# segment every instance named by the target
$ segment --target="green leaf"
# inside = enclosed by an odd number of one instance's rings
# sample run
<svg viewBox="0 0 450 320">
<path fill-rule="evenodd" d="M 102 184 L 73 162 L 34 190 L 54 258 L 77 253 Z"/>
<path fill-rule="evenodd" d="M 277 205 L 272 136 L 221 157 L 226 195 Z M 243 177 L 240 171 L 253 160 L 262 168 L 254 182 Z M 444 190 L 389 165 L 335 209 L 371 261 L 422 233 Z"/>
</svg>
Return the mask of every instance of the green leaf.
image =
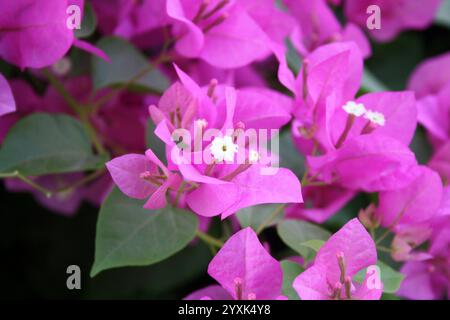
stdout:
<svg viewBox="0 0 450 320">
<path fill-rule="evenodd" d="M 420 164 L 427 164 L 433 155 L 433 151 L 425 131 L 423 127 L 418 127 L 414 135 L 413 140 L 409 146 L 416 156 L 417 160 Z"/>
<path fill-rule="evenodd" d="M 89 2 L 85 2 L 84 9 L 83 18 L 81 24 L 81 28 L 75 30 L 75 37 L 78 38 L 86 38 L 92 35 L 94 32 L 96 28 L 97 24 L 97 18 L 94 10 Z"/>
<path fill-rule="evenodd" d="M 362 84 L 362 90 L 369 92 L 377 92 L 388 91 L 388 88 L 378 79 L 366 68 L 365 68 L 363 73 Z"/>
<path fill-rule="evenodd" d="M 444 0 L 437 14 L 435 19 L 435 23 L 442 26 L 450 28 L 450 0 Z"/>
<path fill-rule="evenodd" d="M 83 289 L 83 298 L 90 299 L 180 299 L 182 291 L 186 296 L 186 287 L 191 287 L 204 275 L 209 263 L 212 258 L 210 248 L 200 241 L 198 245 L 185 247 L 184 249 L 165 260 L 156 264 L 150 266 L 136 267 L 129 267 L 110 269 L 100 273 L 94 278 L 87 282 Z"/>
<path fill-rule="evenodd" d="M 308 258 L 313 253 L 311 248 L 305 245 L 308 241 L 313 240 L 321 240 L 325 241 L 329 238 L 331 234 L 327 231 L 321 228 L 316 225 L 303 221 L 293 220 L 286 220 L 278 224 L 277 229 L 278 234 L 285 244 L 305 258 Z"/>
<path fill-rule="evenodd" d="M 290 127 L 282 131 L 279 136 L 280 142 L 279 151 L 280 163 L 280 167 L 287 168 L 294 172 L 297 177 L 302 177 L 304 172 L 305 165 L 304 164 L 305 161 L 303 156 L 299 153 L 293 143 L 292 138 L 291 131 Z"/>
<path fill-rule="evenodd" d="M 280 204 L 264 204 L 245 208 L 238 211 L 236 215 L 240 223 L 242 228 L 249 227 L 256 231 L 260 226 L 263 223 L 276 211 Z M 278 214 L 266 227 L 272 226 L 276 224 L 283 219 L 284 212 Z"/>
<path fill-rule="evenodd" d="M 158 158 L 159 159 L 164 163 L 166 159 L 165 146 L 166 146 L 163 141 L 158 138 L 154 132 L 156 126 L 155 125 L 151 119 L 149 119 L 146 130 L 146 143 L 148 148 L 152 149 L 152 150 Z"/>
<path fill-rule="evenodd" d="M 286 39 L 286 48 L 287 46 L 286 58 L 289 68 L 292 70 L 295 75 L 297 75 L 301 68 L 302 62 L 301 58 L 297 52 L 290 39 Z"/>
<path fill-rule="evenodd" d="M 324 245 L 325 241 L 321 240 L 308 240 L 310 241 L 303 242 L 302 245 L 315 251 L 316 252 L 318 252 L 323 245 Z"/>
<path fill-rule="evenodd" d="M 405 33 L 399 35 L 394 41 L 381 44 L 374 44 L 372 48 L 373 53 L 372 58 L 365 61 L 366 68 L 383 84 L 391 90 L 404 90 L 411 73 L 421 61 L 425 58 L 424 53 L 425 49 L 424 44 L 425 42 L 419 33 Z"/>
<path fill-rule="evenodd" d="M 381 299 L 382 300 L 400 300 L 402 299 L 394 294 L 387 293 L 383 293 Z"/>
<path fill-rule="evenodd" d="M 161 93 L 169 86 L 169 81 L 158 69 L 151 65 L 145 56 L 130 43 L 122 39 L 115 37 L 107 37 L 102 39 L 97 43 L 97 47 L 103 50 L 111 60 L 109 63 L 98 57 L 92 56 L 93 78 L 94 88 L 97 90 L 101 88 L 112 86 L 121 86 L 133 82 L 132 88 L 145 91 Z"/>
<path fill-rule="evenodd" d="M 395 293 L 400 287 L 401 283 L 405 276 L 388 265 L 378 260 L 377 265 L 380 269 L 380 276 L 383 283 L 383 293 Z M 354 279 L 360 283 L 363 281 L 366 275 L 366 269 L 363 269 L 355 275 Z"/>
<path fill-rule="evenodd" d="M 292 286 L 295 279 L 300 273 L 304 271 L 304 268 L 297 263 L 288 260 L 284 260 L 280 262 L 282 267 L 283 275 L 282 294 L 288 297 L 289 300 L 299 300 L 299 296 Z"/>
<path fill-rule="evenodd" d="M 395 293 L 400 287 L 401 283 L 404 279 L 404 275 L 390 267 L 390 266 L 378 260 L 377 264 L 380 268 L 380 273 L 381 279 L 384 285 L 383 292 L 388 293 Z"/>
<path fill-rule="evenodd" d="M 11 129 L 6 137 L 0 150 L 0 172 L 11 172 L 17 170 L 22 174 L 28 176 L 37 176 L 47 174 L 75 172 L 101 168 L 108 159 L 93 154 L 91 144 L 88 135 L 80 122 L 72 117 L 65 115 L 60 115 L 41 113 L 35 113 L 20 120 Z"/>
<path fill-rule="evenodd" d="M 91 272 L 91 277 L 106 269 L 127 266 L 141 266 L 154 264 L 167 258 L 184 248 L 195 236 L 198 224 L 197 218 L 188 211 L 171 207 L 167 207 L 163 209 L 154 211 L 143 209 L 144 201 L 132 199 L 124 195 L 116 188 L 109 195 L 102 205 L 97 223 L 95 259 Z"/>
</svg>

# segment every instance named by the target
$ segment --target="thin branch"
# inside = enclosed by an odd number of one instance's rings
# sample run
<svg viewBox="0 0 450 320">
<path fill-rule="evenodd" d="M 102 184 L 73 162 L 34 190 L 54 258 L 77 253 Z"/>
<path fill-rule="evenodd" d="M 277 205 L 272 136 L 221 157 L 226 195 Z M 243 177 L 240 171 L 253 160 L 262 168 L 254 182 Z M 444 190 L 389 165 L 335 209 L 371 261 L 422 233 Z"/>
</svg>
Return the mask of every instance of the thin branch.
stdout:
<svg viewBox="0 0 450 320">
<path fill-rule="evenodd" d="M 224 243 L 220 240 L 211 236 L 210 235 L 199 230 L 196 231 L 196 236 L 200 239 L 206 243 L 215 247 L 220 248 L 222 247 Z"/>
<path fill-rule="evenodd" d="M 40 185 L 31 179 L 23 175 L 17 171 L 13 171 L 15 172 L 7 173 L 0 173 L 0 178 L 15 178 L 19 179 L 29 185 L 43 194 L 48 198 L 52 197 L 53 192 L 50 190 Z"/>
<path fill-rule="evenodd" d="M 44 74 L 48 79 L 50 83 L 67 103 L 69 106 L 76 114 L 81 115 L 82 111 L 79 105 L 75 99 L 73 97 L 66 89 L 59 79 L 52 74 L 49 70 L 45 69 L 43 71 Z"/>
<path fill-rule="evenodd" d="M 287 204 L 282 204 L 278 206 L 277 207 L 271 214 L 268 218 L 261 223 L 256 231 L 256 232 L 258 235 L 273 221 L 274 221 L 277 216 L 282 212 L 286 205 Z"/>
</svg>

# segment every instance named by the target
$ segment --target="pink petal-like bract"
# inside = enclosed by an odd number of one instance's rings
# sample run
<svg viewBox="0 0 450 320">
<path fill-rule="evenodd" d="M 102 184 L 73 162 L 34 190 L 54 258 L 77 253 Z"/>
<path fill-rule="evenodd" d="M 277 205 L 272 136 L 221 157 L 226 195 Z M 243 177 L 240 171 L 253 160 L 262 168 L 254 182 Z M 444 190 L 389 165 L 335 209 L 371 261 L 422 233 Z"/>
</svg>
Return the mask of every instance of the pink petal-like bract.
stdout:
<svg viewBox="0 0 450 320">
<path fill-rule="evenodd" d="M 209 264 L 208 270 L 208 274 L 220 283 L 223 288 L 235 299 L 239 298 L 236 291 L 240 291 L 241 299 L 248 299 L 250 295 L 259 300 L 270 299 L 274 299 L 281 294 L 282 274 L 280 263 L 272 257 L 261 244 L 256 234 L 252 229 L 248 227 L 238 232 L 231 237 L 229 239 Z"/>
</svg>

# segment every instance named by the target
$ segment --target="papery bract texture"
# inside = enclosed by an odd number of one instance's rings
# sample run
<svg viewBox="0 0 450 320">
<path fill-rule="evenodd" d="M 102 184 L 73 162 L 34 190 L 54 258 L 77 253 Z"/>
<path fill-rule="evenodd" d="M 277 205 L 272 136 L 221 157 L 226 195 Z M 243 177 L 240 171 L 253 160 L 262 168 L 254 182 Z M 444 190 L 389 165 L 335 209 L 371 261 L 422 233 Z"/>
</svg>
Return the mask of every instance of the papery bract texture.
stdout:
<svg viewBox="0 0 450 320">
<path fill-rule="evenodd" d="M 218 281 L 234 299 L 238 299 L 236 287 L 240 286 L 241 298 L 246 299 L 250 297 L 261 300 L 268 299 L 268 300 L 277 298 L 281 294 L 282 276 L 282 271 L 279 262 L 272 258 L 259 241 L 254 231 L 250 228 L 245 228 L 231 237 L 213 259 L 209 265 L 208 270 L 209 275 Z"/>
<path fill-rule="evenodd" d="M 14 112 L 16 108 L 15 101 L 10 87 L 8 83 L 4 77 L 0 74 L 0 116 L 1 116 L 8 113 Z"/>
<path fill-rule="evenodd" d="M 67 22 L 68 16 L 66 11 L 71 1 L 61 0 L 23 0 L 21 1 L 2 1 L 0 5 L 0 56 L 7 61 L 18 66 L 23 69 L 27 67 L 36 68 L 41 68 L 52 64 L 65 55 L 71 46 L 74 38 L 73 31 L 67 27 Z"/>
<path fill-rule="evenodd" d="M 295 280 L 293 286 L 302 300 L 353 299 L 379 299 L 382 292 L 382 286 L 377 288 L 369 287 L 367 283 L 369 274 L 367 274 L 366 279 L 360 284 L 352 282 L 352 278 L 361 270 L 376 264 L 377 258 L 375 243 L 363 226 L 357 219 L 352 219 L 346 224 L 323 245 L 318 252 L 312 266 L 298 276 Z"/>
</svg>

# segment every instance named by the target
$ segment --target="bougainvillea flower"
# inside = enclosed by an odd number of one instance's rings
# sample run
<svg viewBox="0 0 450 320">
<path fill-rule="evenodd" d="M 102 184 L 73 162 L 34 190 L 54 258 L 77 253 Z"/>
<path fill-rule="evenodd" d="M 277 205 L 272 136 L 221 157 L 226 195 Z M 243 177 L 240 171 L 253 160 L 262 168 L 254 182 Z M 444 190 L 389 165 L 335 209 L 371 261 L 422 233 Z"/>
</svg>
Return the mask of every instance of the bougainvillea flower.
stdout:
<svg viewBox="0 0 450 320">
<path fill-rule="evenodd" d="M 149 148 L 144 155 L 136 154 L 129 154 L 112 159 L 106 165 L 115 183 L 123 193 L 132 198 L 139 199 L 145 199 L 149 197 L 148 201 L 145 203 L 144 208 L 151 209 L 159 209 L 165 207 L 167 203 L 166 194 L 169 188 L 177 189 L 181 181 L 179 175 L 171 173 L 163 163 L 157 158 L 153 152 Z"/>
<path fill-rule="evenodd" d="M 370 93 L 362 96 L 356 99 L 355 103 L 361 105 L 365 111 L 362 115 L 356 113 L 354 121 L 346 136 L 347 137 L 355 136 L 359 134 L 380 134 L 394 138 L 405 145 L 409 145 L 412 140 L 417 124 L 417 113 L 415 105 L 414 93 L 407 91 L 402 92 L 390 92 Z M 331 140 L 337 142 L 344 130 L 349 116 L 352 112 L 344 109 L 347 104 L 340 108 L 337 107 L 330 121 L 334 124 L 329 129 Z"/>
<path fill-rule="evenodd" d="M 323 223 L 335 214 L 351 200 L 354 196 L 356 192 L 335 186 L 332 185 L 328 186 L 307 186 L 302 189 L 302 193 L 305 200 L 305 204 L 294 204 L 286 208 L 286 218 L 304 219 L 318 223 Z"/>
<path fill-rule="evenodd" d="M 204 175 L 206 167 L 191 168 L 188 175 L 185 165 L 179 167 L 185 178 L 202 184 L 187 196 L 187 202 L 192 209 L 202 215 L 209 216 L 222 214 L 222 219 L 244 207 L 262 203 L 302 202 L 299 182 L 293 173 L 280 167 L 274 175 L 262 175 L 260 164 L 246 165 L 217 165 L 211 174 L 218 179 L 212 180 Z M 218 128 L 272 129 L 281 127 L 290 118 L 287 108 L 283 106 L 287 99 L 268 90 L 252 89 L 235 91 L 226 88 L 224 103 L 218 103 L 218 115 L 222 114 Z M 207 207 L 202 199 L 216 199 L 218 196 L 222 201 L 209 201 Z M 261 110 L 260 105 L 265 102 L 265 108 Z M 197 169 L 201 169 L 194 176 Z M 218 97 L 224 94 L 218 93 Z M 212 117 L 204 117 L 208 120 Z M 272 102 L 267 104 L 267 100 Z"/>
<path fill-rule="evenodd" d="M 185 61 L 180 61 L 179 67 L 184 71 L 201 86 L 209 85 L 211 79 L 217 79 L 218 83 L 234 87 L 238 89 L 245 87 L 255 87 L 262 88 L 268 86 L 263 76 L 254 65 L 250 65 L 234 69 L 220 69 L 209 64 L 202 60 L 187 60 Z"/>
<path fill-rule="evenodd" d="M 320 180 L 325 179 L 326 183 L 336 182 L 336 185 L 355 190 L 375 191 L 395 189 L 407 184 L 414 176 L 410 169 L 416 165 L 415 157 L 407 147 L 412 139 L 417 123 L 417 114 L 413 92 L 384 92 L 367 94 L 355 99 L 355 95 L 360 86 L 362 71 L 362 56 L 354 43 L 334 43 L 319 48 L 305 58 L 305 62 L 297 78 L 290 88 L 294 90 L 295 98 L 293 111 L 295 118 L 292 129 L 295 144 L 303 154 L 309 155 L 307 159 L 312 175 Z"/>
<path fill-rule="evenodd" d="M 416 93 L 416 97 L 419 99 L 423 98 L 429 95 L 437 95 L 450 81 L 450 53 L 447 53 L 428 59 L 419 64 L 419 65 L 413 72 L 408 83 L 408 89 L 412 90 Z"/>
<path fill-rule="evenodd" d="M 397 261 L 421 261 L 430 259 L 433 255 L 428 252 L 418 249 L 426 241 L 431 237 L 439 225 L 439 221 L 445 221 L 444 216 L 450 216 L 450 188 L 447 187 L 442 190 L 440 179 L 436 179 L 436 173 L 429 169 L 425 169 L 420 177 L 404 190 L 405 196 L 400 200 L 404 206 L 404 212 L 409 214 L 410 218 L 403 221 L 403 215 L 398 215 L 394 221 L 388 226 L 395 231 L 395 235 L 391 245 L 392 251 L 392 258 Z M 385 196 L 383 197 L 384 207 L 389 207 L 386 203 L 387 200 L 395 200 Z M 409 197 L 408 203 L 403 202 Z M 418 185 L 423 182 L 423 188 Z M 414 196 L 414 188 L 417 189 Z M 395 222 L 399 226 L 393 225 Z M 439 199 L 441 199 L 440 203 L 438 204 Z M 436 191 L 436 195 L 432 194 Z M 379 216 L 376 220 L 380 220 Z M 398 194 L 395 197 L 399 198 Z"/>
<path fill-rule="evenodd" d="M 342 41 L 354 41 L 358 46 L 361 51 L 364 58 L 371 56 L 371 50 L 369 42 L 360 28 L 353 24 L 348 24 L 343 28 L 331 9 L 324 0 L 309 1 L 307 0 L 285 0 L 283 2 L 296 19 L 298 26 L 291 37 L 294 45 L 301 55 L 306 55 L 322 45 L 333 42 Z"/>
<path fill-rule="evenodd" d="M 442 144 L 446 142 L 450 136 L 450 123 L 449 119 L 450 113 L 450 78 L 449 74 L 450 68 L 450 54 L 446 53 L 426 60 L 419 65 L 414 71 L 408 83 L 408 88 L 415 91 L 416 95 L 419 99 L 417 103 L 418 115 L 418 120 L 426 129 L 431 142 L 435 149 L 440 149 Z"/>
<path fill-rule="evenodd" d="M 300 184 L 295 175 L 289 170 L 280 167 L 275 175 L 262 175 L 260 166 L 254 165 L 252 167 L 241 173 L 225 184 L 213 183 L 205 183 L 201 185 L 187 196 L 187 203 L 194 211 L 201 215 L 208 216 L 212 216 L 220 214 L 225 218 L 243 208 L 259 204 L 270 203 L 292 203 L 303 202 L 302 198 Z"/>
<path fill-rule="evenodd" d="M 333 148 L 329 140 L 327 129 L 327 123 L 336 106 L 342 106 L 354 97 L 359 88 L 362 75 L 362 59 L 359 49 L 352 43 L 335 43 L 320 47 L 307 57 L 296 79 L 290 82 L 288 74 L 282 72 L 280 81 L 287 86 L 294 93 L 295 97 L 293 112 L 295 119 L 292 129 L 295 143 L 302 153 L 308 154 L 312 151 L 314 139 L 325 149 Z M 282 60 L 279 68 L 283 66 Z"/>
<path fill-rule="evenodd" d="M 420 261 L 429 259 L 432 256 L 428 253 L 421 250 L 415 250 L 428 240 L 432 232 L 431 226 L 430 222 L 425 222 L 423 223 L 404 225 L 400 228 L 396 229 L 394 238 L 391 244 L 392 253 L 390 254 L 395 261 Z"/>
<path fill-rule="evenodd" d="M 414 180 L 418 174 L 416 168 L 417 162 L 413 153 L 404 145 L 400 142 L 392 138 L 381 135 L 361 135 L 348 141 L 340 148 L 333 152 L 330 152 L 322 156 L 308 157 L 308 164 L 311 169 L 311 174 L 317 176 L 320 181 L 333 182 L 346 188 L 357 190 L 363 190 L 367 192 L 373 192 L 385 190 L 394 190 L 404 187 Z"/>
<path fill-rule="evenodd" d="M 417 114 L 413 92 L 384 92 L 367 94 L 355 99 L 355 95 L 360 86 L 362 71 L 362 58 L 356 46 L 350 43 L 339 43 L 320 47 L 307 57 L 307 63 L 303 66 L 295 83 L 296 104 L 293 111 L 296 119 L 292 128 L 294 139 L 297 145 L 303 153 L 310 153 L 314 140 L 318 145 L 319 149 L 326 151 L 333 151 L 341 146 L 347 138 L 368 134 L 381 134 L 392 137 L 408 145 L 412 139 L 417 123 Z"/>
<path fill-rule="evenodd" d="M 434 220 L 434 230 L 430 242 L 429 252 L 432 257 L 424 261 L 415 261 L 407 262 L 400 270 L 405 276 L 400 288 L 396 293 L 400 296 L 411 299 L 441 299 L 450 294 L 450 216 L 441 216 Z"/>
<path fill-rule="evenodd" d="M 366 28 L 368 17 L 367 9 L 374 4 L 380 8 L 380 28 L 368 31 L 376 40 L 383 42 L 393 40 L 402 30 L 417 29 L 424 29 L 431 24 L 442 0 L 414 0 L 396 1 L 374 0 L 345 0 L 345 14 L 349 20 L 357 24 L 363 28 Z"/>
<path fill-rule="evenodd" d="M 166 0 L 149 0 L 137 1 L 111 0 L 107 1 L 101 0 L 92 0 L 91 2 L 96 12 L 99 29 L 103 34 L 110 35 L 112 34 L 129 40 L 139 47 L 146 48 L 155 45 L 160 45 L 164 42 L 163 33 L 160 28 L 168 26 L 171 21 L 166 12 Z"/>
<path fill-rule="evenodd" d="M 192 58 L 198 57 L 215 66 L 222 68 L 235 68 L 244 66 L 254 61 L 267 57 L 271 51 L 268 42 L 271 36 L 280 41 L 290 32 L 289 28 L 279 28 L 289 23 L 290 17 L 276 8 L 274 2 L 269 0 L 247 1 L 236 0 L 232 1 L 220 0 L 209 1 L 199 0 L 191 1 L 167 0 L 167 14 L 174 20 L 173 33 L 177 40 L 176 49 L 181 55 Z"/>
<path fill-rule="evenodd" d="M 263 203 L 297 203 L 302 201 L 300 184 L 296 176 L 289 170 L 280 168 L 270 175 L 261 174 L 265 166 L 257 162 L 260 156 L 256 150 L 245 150 L 245 163 L 231 163 L 237 156 L 238 146 L 226 130 L 253 129 L 278 129 L 291 119 L 289 99 L 268 89 L 250 88 L 238 90 L 219 85 L 214 80 L 207 88 L 201 88 L 186 74 L 175 66 L 181 82 L 173 84 L 163 95 L 157 105 L 149 108 L 153 121 L 158 124 L 155 133 L 167 146 L 170 169 L 179 170 L 185 180 L 198 185 L 186 195 L 186 202 L 191 209 L 200 215 L 209 217 L 221 214 L 223 219 L 242 208 Z M 190 130 L 192 140 L 190 144 L 195 146 L 198 129 L 216 129 L 222 133 L 223 137 L 214 137 L 213 141 L 200 143 L 200 150 L 179 157 L 175 151 L 178 147 L 171 135 L 175 127 Z M 215 165 L 202 163 L 197 165 L 190 157 L 206 152 L 211 155 Z M 175 155 L 178 163 L 172 163 Z"/>
<path fill-rule="evenodd" d="M 10 87 L 8 83 L 4 77 L 0 74 L 0 116 L 10 113 L 15 111 L 16 109 L 15 101 Z"/>
<path fill-rule="evenodd" d="M 190 294 L 183 299 L 185 300 L 230 300 L 234 299 L 232 297 L 222 286 L 218 285 L 211 285 L 201 289 L 200 289 Z"/>
<path fill-rule="evenodd" d="M 371 277 L 380 277 L 376 274 L 372 274 L 368 271 L 364 280 L 361 284 L 354 282 L 352 279 L 359 271 L 369 267 L 375 265 L 377 261 L 377 253 L 374 241 L 362 225 L 357 219 L 352 219 L 337 232 L 321 247 L 316 256 L 313 265 L 297 277 L 292 285 L 302 300 L 356 299 L 359 300 L 376 300 L 380 299 L 382 292 L 382 284 L 380 279 L 375 279 Z"/>
<path fill-rule="evenodd" d="M 379 205 L 377 211 L 377 215 L 382 226 L 395 230 L 399 230 L 406 225 L 411 225 L 424 222 L 431 219 L 435 215 L 441 204 L 443 192 L 443 188 L 441 180 L 438 174 L 425 166 L 421 166 L 416 169 L 418 172 L 418 177 L 404 188 L 400 188 L 395 190 L 385 191 L 379 193 Z"/>
<path fill-rule="evenodd" d="M 310 109 L 319 107 L 319 104 L 325 103 L 328 96 L 335 96 L 336 102 L 343 104 L 348 100 L 353 99 L 359 89 L 362 77 L 363 62 L 360 50 L 354 43 L 348 42 L 342 42 L 325 45 L 318 48 L 305 58 L 307 62 L 303 64 L 302 68 L 297 76 L 294 93 L 297 99 L 303 99 Z"/>
<path fill-rule="evenodd" d="M 68 6 L 68 1 L 52 0 L 41 0 L 37 1 L 31 0 L 21 0 L 11 2 L 3 1 L 0 5 L 0 11 L 2 14 L 0 17 L 0 56 L 7 61 L 22 68 L 28 67 L 39 68 L 51 65 L 59 59 L 68 51 L 72 44 L 74 39 L 73 30 L 68 29 L 66 24 L 67 18 L 66 10 Z"/>
<path fill-rule="evenodd" d="M 189 300 L 198 299 L 225 299 L 230 297 L 236 300 L 267 300 L 282 299 L 281 293 L 282 283 L 282 270 L 279 262 L 272 257 L 269 254 L 260 242 L 256 234 L 251 228 L 247 227 L 230 237 L 208 266 L 208 274 L 216 280 L 221 286 L 210 286 L 193 293 L 185 298 Z"/>
<path fill-rule="evenodd" d="M 189 129 L 193 135 L 193 130 L 199 126 L 204 130 L 213 128 L 222 130 L 227 124 L 228 129 L 238 128 L 243 129 L 278 129 L 290 121 L 291 101 L 287 96 L 266 88 L 243 88 L 232 92 L 232 100 L 236 100 L 232 106 L 226 103 L 226 86 L 219 85 L 215 79 L 211 80 L 209 86 L 201 87 L 179 68 L 174 66 L 181 82 L 176 82 L 164 92 L 157 106 L 151 105 L 148 110 L 155 124 L 165 119 L 169 129 L 180 128 Z M 225 125 L 225 119 L 230 122 Z"/>
<path fill-rule="evenodd" d="M 0 36 L 0 56 L 8 62 L 14 64 L 23 69 L 27 67 L 34 68 L 42 68 L 53 64 L 66 54 L 73 44 L 83 49 L 98 55 L 104 59 L 108 59 L 102 51 L 94 47 L 85 41 L 79 40 L 74 37 L 74 30 L 70 29 L 67 22 L 69 17 L 66 9 L 71 5 L 78 5 L 82 14 L 84 5 L 84 0 L 20 0 L 16 1 L 2 1 L 0 4 Z"/>
</svg>

